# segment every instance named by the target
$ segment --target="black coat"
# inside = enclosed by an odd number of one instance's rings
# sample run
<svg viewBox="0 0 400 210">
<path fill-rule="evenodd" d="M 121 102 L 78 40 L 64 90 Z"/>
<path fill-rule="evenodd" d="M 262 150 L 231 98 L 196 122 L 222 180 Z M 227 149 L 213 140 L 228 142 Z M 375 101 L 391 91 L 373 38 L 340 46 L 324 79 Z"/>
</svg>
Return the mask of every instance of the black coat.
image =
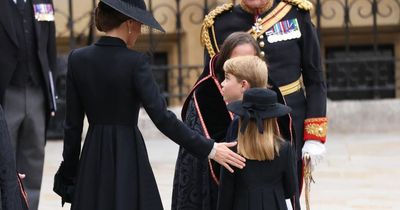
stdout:
<svg viewBox="0 0 400 210">
<path fill-rule="evenodd" d="M 97 43 L 91 46 L 75 50 L 69 55 L 67 78 L 67 97 L 66 102 L 67 108 L 63 157 L 60 176 L 77 182 L 72 205 L 72 210 L 106 210 L 110 209 L 119 210 L 158 210 L 163 208 L 153 173 L 148 158 L 143 138 L 137 126 L 140 106 L 143 105 L 152 120 L 160 131 L 177 143 L 186 148 L 199 158 L 205 159 L 213 147 L 214 141 L 206 139 L 196 134 L 178 120 L 174 114 L 166 109 L 165 99 L 161 95 L 153 77 L 148 61 L 148 57 L 141 53 L 128 49 L 123 41 L 117 38 L 107 37 L 102 37 Z M 89 123 L 89 127 L 82 152 L 80 152 L 81 136 L 84 114 L 86 114 Z"/>
<path fill-rule="evenodd" d="M 1 196 L 0 205 L 0 210 L 27 210 L 27 204 L 24 189 L 23 191 L 22 185 L 17 175 L 13 149 L 12 148 L 9 135 L 7 125 L 2 107 L 0 106 L 0 192 Z"/>
<path fill-rule="evenodd" d="M 295 170 L 295 160 L 292 148 L 288 142 L 284 142 L 280 149 L 279 154 L 273 161 L 267 161 L 246 160 L 246 167 L 241 170 L 237 169 L 233 174 L 223 168 L 222 167 L 221 172 L 217 210 L 287 210 L 285 199 L 295 200 L 295 194 L 297 186 Z M 228 131 L 227 138 L 228 142 L 236 139 L 238 129 L 237 124 L 238 121 L 236 117 Z"/>
<path fill-rule="evenodd" d="M 224 141 L 227 129 L 231 121 L 231 115 L 228 111 L 225 103 L 221 94 L 221 87 L 220 83 L 223 79 L 223 70 L 215 68 L 216 55 L 205 67 L 201 75 L 184 102 L 181 115 L 184 122 L 193 130 L 203 136 L 209 137 L 219 142 Z M 218 193 L 218 185 L 220 165 L 214 161 L 210 160 L 200 160 L 194 157 L 189 151 L 180 146 L 176 163 L 171 208 L 173 210 L 215 210 L 216 208 Z"/>
<path fill-rule="evenodd" d="M 19 62 L 18 53 L 18 48 L 20 44 L 17 39 L 16 31 L 14 23 L 11 17 L 11 13 L 16 9 L 11 7 L 15 4 L 12 0 L 2 0 L 0 3 L 1 12 L 0 13 L 0 90 L 0 103 L 4 105 L 4 98 L 5 92 L 11 81 L 13 74 L 17 67 L 17 63 Z M 56 54 L 55 31 L 55 25 L 54 21 L 37 21 L 34 17 L 34 28 L 36 32 L 37 55 L 40 63 L 42 80 L 41 85 L 45 93 L 47 105 L 47 111 L 54 111 L 55 107 L 54 102 L 54 92 L 51 87 L 49 73 L 56 70 Z M 46 3 L 47 4 L 53 4 L 53 0 L 31 0 L 32 4 Z"/>
</svg>

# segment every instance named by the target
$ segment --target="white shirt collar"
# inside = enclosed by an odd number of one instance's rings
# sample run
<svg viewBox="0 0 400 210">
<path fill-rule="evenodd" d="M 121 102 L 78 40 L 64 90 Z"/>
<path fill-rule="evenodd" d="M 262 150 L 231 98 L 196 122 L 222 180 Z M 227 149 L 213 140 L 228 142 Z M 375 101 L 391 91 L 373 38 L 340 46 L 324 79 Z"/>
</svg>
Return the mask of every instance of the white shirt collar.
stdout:
<svg viewBox="0 0 400 210">
<path fill-rule="evenodd" d="M 17 1 L 18 0 L 13 0 L 16 5 Z M 23 1 L 26 2 L 26 0 Z"/>
</svg>

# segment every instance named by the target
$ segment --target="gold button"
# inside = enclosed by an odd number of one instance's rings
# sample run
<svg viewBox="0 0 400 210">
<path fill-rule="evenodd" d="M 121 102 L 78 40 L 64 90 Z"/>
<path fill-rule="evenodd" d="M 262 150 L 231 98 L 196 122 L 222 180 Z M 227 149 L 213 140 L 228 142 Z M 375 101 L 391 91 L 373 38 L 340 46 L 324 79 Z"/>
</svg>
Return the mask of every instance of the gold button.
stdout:
<svg viewBox="0 0 400 210">
<path fill-rule="evenodd" d="M 264 39 L 264 36 L 262 35 L 259 36 L 260 39 Z"/>
<path fill-rule="evenodd" d="M 261 51 L 260 54 L 263 58 L 265 55 L 264 51 Z"/>
<path fill-rule="evenodd" d="M 259 42 L 259 45 L 262 49 L 265 45 L 264 41 L 260 41 L 262 42 Z"/>
<path fill-rule="evenodd" d="M 318 131 L 321 135 L 323 132 L 323 128 L 321 126 L 318 130 Z"/>
</svg>

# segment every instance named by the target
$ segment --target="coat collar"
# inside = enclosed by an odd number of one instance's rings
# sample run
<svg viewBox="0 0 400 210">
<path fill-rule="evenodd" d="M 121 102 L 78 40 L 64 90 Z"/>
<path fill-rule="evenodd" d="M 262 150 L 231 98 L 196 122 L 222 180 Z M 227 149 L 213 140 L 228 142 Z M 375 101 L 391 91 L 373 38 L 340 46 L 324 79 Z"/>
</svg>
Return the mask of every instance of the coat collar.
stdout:
<svg viewBox="0 0 400 210">
<path fill-rule="evenodd" d="M 102 46 L 114 46 L 123 47 L 127 47 L 125 42 L 121 39 L 116 37 L 106 36 L 102 36 L 95 44 L 95 45 Z"/>
</svg>

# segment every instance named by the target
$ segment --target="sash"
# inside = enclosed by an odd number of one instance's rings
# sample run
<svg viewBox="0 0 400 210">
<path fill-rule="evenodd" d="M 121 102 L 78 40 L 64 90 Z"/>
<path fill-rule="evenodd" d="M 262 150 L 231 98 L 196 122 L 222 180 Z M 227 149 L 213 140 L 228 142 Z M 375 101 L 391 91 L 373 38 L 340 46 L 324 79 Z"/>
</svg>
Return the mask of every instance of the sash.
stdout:
<svg viewBox="0 0 400 210">
<path fill-rule="evenodd" d="M 260 21 L 262 28 L 257 32 L 252 28 L 246 32 L 249 33 L 257 40 L 258 37 L 262 35 L 270 28 L 278 22 L 284 17 L 285 17 L 292 7 L 293 6 L 285 2 L 281 1 L 270 13 L 263 18 Z"/>
</svg>

